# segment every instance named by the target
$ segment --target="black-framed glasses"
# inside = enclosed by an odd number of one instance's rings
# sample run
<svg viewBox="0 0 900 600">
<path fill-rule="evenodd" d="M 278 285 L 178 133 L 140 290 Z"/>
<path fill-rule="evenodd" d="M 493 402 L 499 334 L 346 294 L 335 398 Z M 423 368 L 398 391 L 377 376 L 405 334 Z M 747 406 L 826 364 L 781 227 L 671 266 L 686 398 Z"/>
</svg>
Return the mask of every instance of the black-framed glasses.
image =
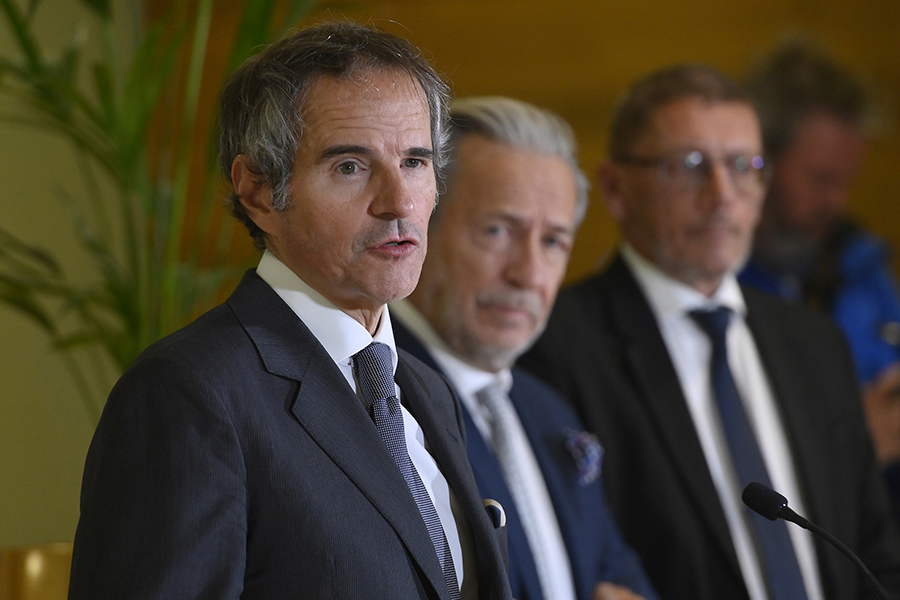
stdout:
<svg viewBox="0 0 900 600">
<path fill-rule="evenodd" d="M 715 157 L 698 150 L 687 150 L 651 157 L 644 157 L 624 155 L 614 158 L 616 162 L 631 166 L 656 168 L 659 178 L 674 188 L 681 190 L 697 190 L 709 180 L 714 164 L 719 163 L 724 166 L 732 183 L 737 190 L 743 193 L 757 192 L 767 184 L 769 170 L 763 157 L 758 155 L 744 154 L 728 154 L 723 157 Z"/>
</svg>

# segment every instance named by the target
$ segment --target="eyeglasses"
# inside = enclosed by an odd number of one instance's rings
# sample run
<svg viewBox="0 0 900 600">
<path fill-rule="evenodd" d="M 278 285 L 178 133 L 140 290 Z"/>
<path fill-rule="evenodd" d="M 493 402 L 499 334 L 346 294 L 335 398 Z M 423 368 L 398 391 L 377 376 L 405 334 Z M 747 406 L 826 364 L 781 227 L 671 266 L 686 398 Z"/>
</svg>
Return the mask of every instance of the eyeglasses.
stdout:
<svg viewBox="0 0 900 600">
<path fill-rule="evenodd" d="M 759 191 L 768 181 L 769 170 L 762 156 L 754 155 L 730 154 L 720 158 L 715 158 L 701 151 L 694 150 L 677 152 L 653 157 L 622 156 L 615 158 L 615 162 L 638 167 L 655 167 L 660 179 L 679 191 L 696 191 L 710 179 L 714 165 L 718 162 L 724 166 L 731 182 L 739 192 L 748 193 Z"/>
</svg>

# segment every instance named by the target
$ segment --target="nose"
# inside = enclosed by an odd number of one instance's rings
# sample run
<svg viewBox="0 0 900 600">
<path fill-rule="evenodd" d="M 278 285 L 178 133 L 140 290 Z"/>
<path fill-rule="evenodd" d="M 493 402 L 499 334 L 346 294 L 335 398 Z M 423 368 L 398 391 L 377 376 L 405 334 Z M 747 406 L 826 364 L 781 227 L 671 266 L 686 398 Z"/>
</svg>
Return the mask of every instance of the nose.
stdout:
<svg viewBox="0 0 900 600">
<path fill-rule="evenodd" d="M 851 185 L 852 181 L 835 178 L 834 180 L 826 182 L 819 186 L 819 194 L 821 198 L 822 205 L 826 207 L 831 214 L 836 214 L 843 213 L 849 203 Z"/>
<path fill-rule="evenodd" d="M 548 270 L 541 244 L 541 239 L 536 236 L 526 236 L 517 244 L 511 244 L 508 250 L 507 265 L 504 274 L 508 283 L 519 289 L 532 289 L 541 287 L 547 276 Z"/>
<path fill-rule="evenodd" d="M 418 189 L 416 185 L 405 178 L 399 168 L 381 168 L 372 176 L 378 179 L 375 184 L 374 195 L 370 206 L 370 210 L 374 216 L 385 219 L 402 219 L 411 216 L 415 210 L 417 203 L 421 201 L 422 190 Z"/>
<path fill-rule="evenodd" d="M 700 196 L 701 200 L 712 210 L 727 201 L 735 198 L 738 193 L 735 183 L 726 165 L 719 161 L 714 161 L 710 166 L 709 173 L 701 189 Z"/>
</svg>

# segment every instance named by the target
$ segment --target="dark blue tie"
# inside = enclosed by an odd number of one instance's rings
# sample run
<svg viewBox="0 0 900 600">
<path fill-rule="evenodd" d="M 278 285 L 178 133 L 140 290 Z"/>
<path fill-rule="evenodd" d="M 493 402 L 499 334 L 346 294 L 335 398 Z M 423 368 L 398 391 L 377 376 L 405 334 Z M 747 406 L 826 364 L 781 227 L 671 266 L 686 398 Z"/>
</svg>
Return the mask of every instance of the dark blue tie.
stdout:
<svg viewBox="0 0 900 600">
<path fill-rule="evenodd" d="M 379 432 L 404 478 L 415 500 L 425 524 L 443 570 L 445 580 L 451 600 L 458 600 L 460 596 L 459 585 L 448 541 L 435 508 L 421 479 L 409 456 L 406 444 L 402 412 L 399 401 L 396 395 L 390 348 L 382 343 L 374 342 L 354 355 L 353 365 L 362 396 Z"/>
<path fill-rule="evenodd" d="M 733 313 L 726 306 L 707 311 L 695 310 L 690 313 L 691 317 L 710 338 L 712 350 L 710 369 L 713 389 L 719 409 L 721 422 L 741 489 L 751 482 L 755 481 L 771 487 L 770 479 L 760 449 L 736 387 L 727 359 L 726 333 Z M 805 600 L 807 596 L 794 550 L 785 521 L 772 522 L 744 507 L 768 583 L 770 600 Z"/>
</svg>

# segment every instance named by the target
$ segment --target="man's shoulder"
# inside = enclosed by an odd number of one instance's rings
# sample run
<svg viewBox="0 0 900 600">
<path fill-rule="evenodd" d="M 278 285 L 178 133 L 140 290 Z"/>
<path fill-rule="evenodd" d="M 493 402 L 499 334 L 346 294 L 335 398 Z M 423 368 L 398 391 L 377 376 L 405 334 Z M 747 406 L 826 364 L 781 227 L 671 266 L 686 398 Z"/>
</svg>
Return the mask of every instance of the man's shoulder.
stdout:
<svg viewBox="0 0 900 600">
<path fill-rule="evenodd" d="M 513 385 L 510 396 L 518 411 L 523 421 L 531 419 L 538 423 L 551 424 L 555 422 L 565 422 L 567 427 L 582 429 L 582 424 L 571 402 L 562 395 L 557 389 L 524 368 L 514 367 L 512 371 L 513 377 Z"/>
<path fill-rule="evenodd" d="M 446 377 L 405 349 L 398 347 L 397 350 L 401 363 L 431 399 L 444 398 L 450 400 L 453 396 L 452 388 Z"/>
<path fill-rule="evenodd" d="M 768 292 L 749 286 L 742 285 L 741 290 L 747 306 L 748 317 L 751 321 L 760 322 L 773 322 L 786 330 L 803 331 L 819 331 L 834 335 L 841 336 L 840 331 L 837 326 L 826 314 L 798 303 L 786 301 Z"/>
<path fill-rule="evenodd" d="M 145 362 L 169 358 L 190 363 L 198 361 L 202 362 L 219 360 L 224 356 L 235 351 L 235 342 L 246 337 L 232 311 L 224 303 L 206 312 L 192 322 L 148 346 L 135 361 L 135 365 L 140 365 Z"/>
<path fill-rule="evenodd" d="M 557 304 L 561 302 L 570 305 L 584 305 L 588 303 L 594 303 L 601 295 L 606 293 L 611 288 L 615 290 L 614 281 L 619 275 L 614 272 L 610 273 L 610 267 L 600 271 L 594 272 L 563 287 L 558 295 Z"/>
<path fill-rule="evenodd" d="M 562 305 L 567 310 L 593 311 L 596 307 L 606 304 L 610 299 L 621 294 L 632 294 L 639 289 L 635 280 L 624 260 L 620 254 L 616 254 L 610 259 L 606 260 L 601 268 L 563 287 L 559 294 L 556 306 Z"/>
<path fill-rule="evenodd" d="M 559 294 L 550 317 L 542 343 L 550 342 L 564 348 L 571 344 L 578 345 L 586 343 L 603 345 L 623 336 L 629 337 L 633 334 L 629 330 L 636 327 L 642 330 L 646 325 L 655 323 L 649 305 L 634 277 L 620 257 L 616 257 L 604 269 L 565 287 Z"/>
<path fill-rule="evenodd" d="M 404 348 L 397 347 L 397 352 L 399 357 L 418 377 L 424 381 L 446 385 L 446 381 L 443 376 L 412 353 Z"/>
<path fill-rule="evenodd" d="M 263 368 L 263 354 L 278 356 L 280 350 L 291 348 L 292 357 L 307 355 L 315 340 L 301 321 L 267 284 L 250 270 L 225 302 L 212 308 L 192 322 L 150 345 L 139 356 L 128 371 L 161 372 L 168 376 L 179 373 L 193 373 L 198 376 L 237 373 L 245 373 L 249 370 Z"/>
<path fill-rule="evenodd" d="M 566 405 L 569 404 L 559 391 L 546 382 L 530 372 L 520 367 L 512 367 L 513 385 L 511 394 L 545 399 L 547 403 L 554 404 L 560 403 Z"/>
</svg>

